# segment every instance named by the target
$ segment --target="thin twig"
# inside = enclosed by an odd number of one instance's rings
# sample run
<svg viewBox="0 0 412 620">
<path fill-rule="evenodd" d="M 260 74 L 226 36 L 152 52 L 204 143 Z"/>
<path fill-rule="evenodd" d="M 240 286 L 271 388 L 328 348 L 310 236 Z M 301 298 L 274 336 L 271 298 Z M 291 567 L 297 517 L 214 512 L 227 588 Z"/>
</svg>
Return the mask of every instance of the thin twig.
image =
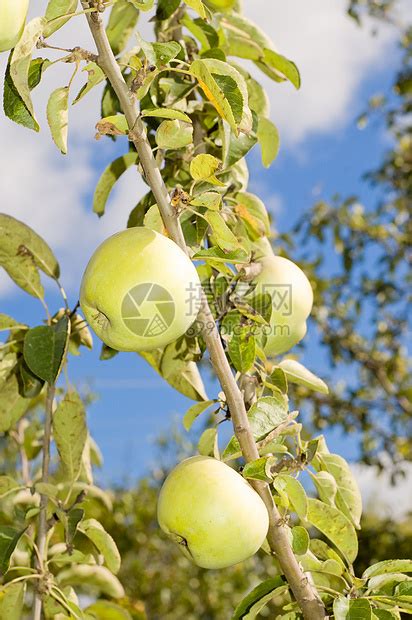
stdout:
<svg viewBox="0 0 412 620">
<path fill-rule="evenodd" d="M 42 468 L 42 475 L 41 482 L 47 483 L 49 476 L 50 454 L 51 431 L 52 425 L 53 408 L 55 393 L 55 385 L 48 385 L 47 391 L 45 411 L 45 423 L 43 441 Z M 47 509 L 48 497 L 42 494 L 40 501 L 40 510 L 38 524 L 37 546 L 38 550 L 38 556 L 36 564 L 40 576 L 43 576 L 46 550 L 47 524 Z M 42 596 L 39 588 L 36 588 L 34 595 L 32 620 L 41 620 L 42 610 Z"/>
<path fill-rule="evenodd" d="M 182 230 L 176 212 L 171 204 L 169 194 L 153 155 L 147 136 L 145 126 L 138 114 L 133 96 L 129 90 L 110 46 L 101 16 L 96 12 L 86 15 L 98 52 L 98 62 L 116 93 L 130 129 L 129 138 L 135 145 L 144 174 L 145 179 L 152 191 L 162 217 L 164 225 L 170 236 L 184 252 L 188 252 Z M 202 290 L 201 307 L 199 318 L 204 327 L 203 334 L 209 353 L 212 364 L 227 399 L 235 434 L 241 447 L 244 458 L 248 463 L 260 457 L 251 431 L 243 397 L 235 380 L 204 292 Z M 255 481 L 253 485 L 262 498 L 267 508 L 270 522 L 268 540 L 271 549 L 277 557 L 287 580 L 304 615 L 307 620 L 318 620 L 325 618 L 325 610 L 316 590 L 309 582 L 293 553 L 289 540 L 288 533 L 273 499 L 269 486 L 263 482 Z M 85 9 L 89 5 L 86 1 L 82 0 Z"/>
</svg>

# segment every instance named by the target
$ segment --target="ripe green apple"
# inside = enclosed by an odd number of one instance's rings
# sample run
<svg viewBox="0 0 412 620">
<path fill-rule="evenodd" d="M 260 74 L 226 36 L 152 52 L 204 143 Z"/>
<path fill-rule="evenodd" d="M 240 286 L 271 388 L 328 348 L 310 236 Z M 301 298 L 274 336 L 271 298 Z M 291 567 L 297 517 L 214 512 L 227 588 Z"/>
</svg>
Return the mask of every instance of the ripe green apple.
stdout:
<svg viewBox="0 0 412 620">
<path fill-rule="evenodd" d="M 234 565 L 252 556 L 264 542 L 268 529 L 268 515 L 265 505 L 259 496 L 242 476 L 222 462 L 211 457 L 195 456 L 182 461 L 169 475 L 164 483 L 159 496 L 157 513 L 160 526 L 170 537 L 181 546 L 183 552 L 199 566 L 212 569 L 222 568 Z"/>
<path fill-rule="evenodd" d="M 146 227 L 134 227 L 115 234 L 101 244 L 90 259 L 82 279 L 80 295 L 80 305 L 89 324 L 98 337 L 109 346 L 120 351 L 143 351 L 165 346 L 183 335 L 196 318 L 200 303 L 200 281 L 194 265 L 181 249 L 170 239 Z"/>
<path fill-rule="evenodd" d="M 272 314 L 265 347 L 265 353 L 270 357 L 286 352 L 301 340 L 307 332 L 306 321 L 311 311 L 313 302 L 313 292 L 309 280 L 301 269 L 293 262 L 285 258 L 271 254 L 265 256 L 258 260 L 262 268 L 259 274 L 254 280 L 255 287 L 253 291 L 253 295 L 268 293 L 272 296 Z"/>
<path fill-rule="evenodd" d="M 29 4 L 29 0 L 0 0 L 0 52 L 8 51 L 14 47 L 20 38 L 24 28 Z"/>
</svg>

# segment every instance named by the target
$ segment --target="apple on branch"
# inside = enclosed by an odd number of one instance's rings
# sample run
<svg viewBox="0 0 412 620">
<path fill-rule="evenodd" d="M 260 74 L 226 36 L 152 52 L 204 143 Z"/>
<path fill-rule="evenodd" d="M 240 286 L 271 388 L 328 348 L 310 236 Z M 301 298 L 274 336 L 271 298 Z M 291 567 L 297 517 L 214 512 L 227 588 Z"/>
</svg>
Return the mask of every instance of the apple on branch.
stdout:
<svg viewBox="0 0 412 620">
<path fill-rule="evenodd" d="M 118 233 L 105 240 L 97 249 L 90 260 L 83 276 L 80 293 L 80 305 L 89 324 L 98 337 L 107 345 L 119 351 L 143 351 L 163 347 L 181 337 L 196 319 L 200 304 L 200 282 L 195 266 L 182 250 L 170 239 L 146 227 L 134 227 Z"/>
<path fill-rule="evenodd" d="M 29 0 L 0 0 L 0 52 L 7 51 L 15 47 L 20 38 L 24 28 L 28 10 Z"/>
<path fill-rule="evenodd" d="M 244 478 L 229 466 L 214 458 L 203 456 L 195 456 L 181 462 L 169 475 L 163 485 L 158 502 L 158 519 L 160 526 L 170 537 L 181 546 L 182 551 L 199 566 L 211 569 L 228 567 L 245 560 L 257 552 L 265 540 L 269 526 L 268 515 L 264 502 Z"/>
</svg>

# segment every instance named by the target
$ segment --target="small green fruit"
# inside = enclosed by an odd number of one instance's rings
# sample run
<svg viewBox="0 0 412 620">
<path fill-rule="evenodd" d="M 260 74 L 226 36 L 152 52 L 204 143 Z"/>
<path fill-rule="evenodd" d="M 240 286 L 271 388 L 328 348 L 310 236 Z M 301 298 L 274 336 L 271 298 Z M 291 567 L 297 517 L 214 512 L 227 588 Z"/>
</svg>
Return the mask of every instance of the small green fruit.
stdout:
<svg viewBox="0 0 412 620">
<path fill-rule="evenodd" d="M 0 0 L 0 52 L 7 51 L 15 47 L 20 38 L 24 28 L 28 10 L 29 0 Z"/>
<path fill-rule="evenodd" d="M 211 569 L 224 568 L 238 563 L 255 554 L 265 540 L 269 524 L 267 510 L 262 500 L 244 478 L 226 464 L 211 457 L 195 456 L 180 463 L 168 476 L 161 490 L 158 503 L 158 520 L 161 528 L 174 540 L 181 545 L 182 551 L 199 566 Z"/>
<path fill-rule="evenodd" d="M 194 265 L 181 249 L 170 239 L 146 227 L 134 227 L 111 236 L 98 247 L 89 262 L 82 279 L 80 295 L 80 305 L 89 324 L 98 337 L 109 346 L 119 351 L 143 351 L 163 347 L 183 335 L 196 318 L 200 303 L 200 281 Z"/>
<path fill-rule="evenodd" d="M 264 352 L 269 356 L 279 355 L 289 350 L 305 336 L 307 330 L 306 321 L 311 311 L 313 302 L 313 292 L 309 280 L 301 269 L 294 262 L 279 256 L 270 255 L 262 258 L 259 262 L 263 268 L 254 281 L 256 287 L 253 292 L 254 295 L 268 293 L 272 296 L 272 313 Z"/>
</svg>

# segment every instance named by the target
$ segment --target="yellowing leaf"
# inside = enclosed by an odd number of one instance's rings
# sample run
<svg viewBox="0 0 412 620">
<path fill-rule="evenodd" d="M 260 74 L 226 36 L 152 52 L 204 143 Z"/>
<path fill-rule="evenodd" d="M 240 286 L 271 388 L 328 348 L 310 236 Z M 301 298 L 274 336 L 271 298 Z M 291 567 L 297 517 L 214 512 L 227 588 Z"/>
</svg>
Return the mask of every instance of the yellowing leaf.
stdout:
<svg viewBox="0 0 412 620">
<path fill-rule="evenodd" d="M 210 58 L 195 60 L 190 67 L 190 71 L 198 80 L 200 85 L 206 96 L 215 107 L 220 116 L 227 121 L 235 134 L 237 136 L 240 130 L 248 134 L 252 127 L 253 120 L 251 112 L 248 106 L 248 96 L 246 83 L 240 72 L 226 62 L 219 60 Z"/>
<path fill-rule="evenodd" d="M 32 54 L 37 42 L 42 34 L 46 22 L 45 18 L 37 17 L 27 24 L 19 41 L 16 45 L 12 53 L 10 64 L 10 75 L 16 88 L 28 111 L 35 121 L 34 112 L 30 93 L 29 80 L 29 72 Z"/>
<path fill-rule="evenodd" d="M 47 118 L 53 140 L 63 155 L 67 153 L 68 125 L 68 105 L 69 87 L 62 87 L 53 91 L 50 96 L 47 106 Z"/>
<path fill-rule="evenodd" d="M 358 552 L 358 542 L 356 532 L 353 525 L 342 512 L 336 508 L 326 504 L 317 499 L 308 498 L 308 507 L 307 520 L 328 538 L 347 559 L 351 564 L 355 560 Z"/>
<path fill-rule="evenodd" d="M 190 173 L 193 179 L 197 181 L 204 180 L 216 185 L 224 185 L 215 177 L 215 173 L 221 170 L 221 162 L 215 157 L 209 154 L 201 154 L 194 157 L 190 164 Z"/>
</svg>

